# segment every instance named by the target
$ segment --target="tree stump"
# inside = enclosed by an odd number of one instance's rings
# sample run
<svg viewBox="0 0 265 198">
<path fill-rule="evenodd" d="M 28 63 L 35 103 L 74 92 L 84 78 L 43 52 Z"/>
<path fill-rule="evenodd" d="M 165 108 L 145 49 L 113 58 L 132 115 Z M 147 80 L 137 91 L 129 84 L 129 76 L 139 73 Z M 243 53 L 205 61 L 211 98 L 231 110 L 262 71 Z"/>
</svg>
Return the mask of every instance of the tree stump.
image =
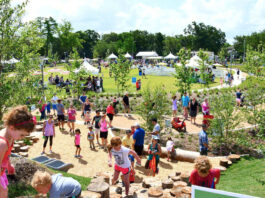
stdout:
<svg viewBox="0 0 265 198">
<path fill-rule="evenodd" d="M 42 131 L 43 127 L 44 126 L 38 125 L 36 125 L 35 128 L 35 130 L 39 132 Z"/>
<path fill-rule="evenodd" d="M 32 139 L 32 136 L 25 136 L 25 139 L 30 140 Z"/>
<path fill-rule="evenodd" d="M 215 167 L 215 169 L 219 169 L 221 172 L 226 171 L 226 168 L 222 166 L 219 166 Z"/>
<path fill-rule="evenodd" d="M 189 183 L 189 179 L 190 175 L 187 173 L 181 173 L 180 177 L 181 179 L 181 181 L 183 181 L 187 183 Z"/>
<path fill-rule="evenodd" d="M 13 147 L 14 148 L 16 153 L 19 153 L 20 151 L 20 145 L 16 144 L 14 144 Z"/>
<path fill-rule="evenodd" d="M 157 180 L 159 179 L 148 177 L 150 178 L 144 178 L 142 185 L 142 187 L 146 188 L 155 187 L 161 187 L 162 185 L 161 181 Z"/>
<path fill-rule="evenodd" d="M 111 193 L 110 196 L 110 198 L 122 198 L 122 195 L 121 194 Z"/>
<path fill-rule="evenodd" d="M 23 157 L 28 157 L 28 153 L 26 152 L 19 152 L 19 155 Z"/>
<path fill-rule="evenodd" d="M 182 191 L 182 187 L 178 186 L 174 186 L 170 191 L 170 194 L 175 197 L 179 197 L 180 196 Z"/>
<path fill-rule="evenodd" d="M 228 160 L 232 161 L 232 163 L 236 162 L 236 161 L 240 160 L 240 155 L 239 155 L 232 154 L 228 156 Z"/>
<path fill-rule="evenodd" d="M 105 182 L 109 184 L 110 182 L 110 177 L 107 173 L 101 172 L 100 172 L 96 173 L 97 178 L 98 177 L 102 177 L 103 178 Z"/>
<path fill-rule="evenodd" d="M 191 198 L 191 196 L 192 195 L 183 193 L 178 197 L 181 198 Z"/>
<path fill-rule="evenodd" d="M 20 147 L 20 151 L 23 152 L 28 152 L 29 148 L 29 146 L 22 146 L 24 147 Z"/>
<path fill-rule="evenodd" d="M 38 137 L 33 137 L 32 139 L 33 143 L 37 143 L 39 139 Z"/>
<path fill-rule="evenodd" d="M 157 187 L 150 187 L 148 190 L 148 196 L 151 197 L 161 197 L 163 194 L 163 192 L 161 188 Z"/>
<path fill-rule="evenodd" d="M 176 174 L 176 176 L 180 176 L 181 174 L 181 172 L 177 171 Z"/>
<path fill-rule="evenodd" d="M 227 168 L 228 166 L 228 160 L 226 159 L 221 159 L 219 163 L 221 167 L 222 166 Z"/>
<path fill-rule="evenodd" d="M 187 183 L 182 181 L 176 181 L 178 182 L 174 182 L 173 186 L 174 184 L 174 187 L 186 187 L 187 185 Z"/>
<path fill-rule="evenodd" d="M 232 161 L 228 160 L 228 167 L 232 165 Z"/>
<path fill-rule="evenodd" d="M 21 147 L 25 146 L 25 143 L 22 139 L 21 141 L 17 141 L 16 144 L 20 145 Z"/>
<path fill-rule="evenodd" d="M 102 198 L 109 198 L 109 184 L 105 183 L 107 182 L 97 181 L 99 182 L 90 183 L 92 184 L 88 185 L 87 190 L 93 192 L 95 192 L 101 194 Z"/>
<path fill-rule="evenodd" d="M 172 182 L 180 181 L 181 181 L 181 180 L 180 176 L 174 176 L 170 178 L 174 181 Z"/>
<path fill-rule="evenodd" d="M 81 196 L 83 198 L 101 198 L 101 194 L 93 192 L 87 191 L 82 191 Z"/>
<path fill-rule="evenodd" d="M 182 188 L 182 193 L 189 194 L 191 194 L 192 189 L 190 189 L 192 188 L 187 186 Z"/>
<path fill-rule="evenodd" d="M 173 188 L 173 181 L 171 179 L 167 179 L 163 181 L 162 182 L 162 188 L 165 189 L 169 189 Z"/>
</svg>

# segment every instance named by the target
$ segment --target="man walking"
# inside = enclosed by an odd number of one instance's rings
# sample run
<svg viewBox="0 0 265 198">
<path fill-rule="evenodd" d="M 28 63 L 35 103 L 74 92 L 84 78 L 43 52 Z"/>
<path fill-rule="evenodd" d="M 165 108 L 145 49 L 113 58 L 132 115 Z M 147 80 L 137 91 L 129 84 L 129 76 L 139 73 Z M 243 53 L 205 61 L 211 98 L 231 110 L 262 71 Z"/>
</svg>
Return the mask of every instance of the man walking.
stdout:
<svg viewBox="0 0 265 198">
<path fill-rule="evenodd" d="M 135 123 L 134 126 L 135 128 L 136 126 L 136 129 L 133 136 L 133 148 L 138 155 L 141 156 L 143 152 L 144 145 L 144 141 L 145 133 L 144 129 L 140 128 L 140 127 L 139 123 Z"/>
<path fill-rule="evenodd" d="M 65 113 L 64 106 L 65 105 L 61 104 L 61 99 L 58 99 L 57 110 L 58 122 L 59 128 L 60 130 L 64 130 L 64 123 L 65 119 L 64 115 Z"/>
<path fill-rule="evenodd" d="M 127 112 L 129 116 L 130 111 L 130 107 L 129 102 L 128 92 L 127 91 L 123 97 L 123 100 L 122 100 L 124 107 L 124 111 L 125 117 Z"/>
</svg>

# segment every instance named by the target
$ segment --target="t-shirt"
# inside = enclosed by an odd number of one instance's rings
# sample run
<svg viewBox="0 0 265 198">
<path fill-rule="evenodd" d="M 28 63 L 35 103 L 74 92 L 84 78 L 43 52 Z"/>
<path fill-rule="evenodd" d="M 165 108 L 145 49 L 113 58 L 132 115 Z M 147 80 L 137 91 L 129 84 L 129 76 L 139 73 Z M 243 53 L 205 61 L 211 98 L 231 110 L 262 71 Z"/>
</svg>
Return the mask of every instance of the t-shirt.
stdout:
<svg viewBox="0 0 265 198">
<path fill-rule="evenodd" d="M 214 179 L 215 178 L 219 178 L 220 176 L 220 170 L 218 169 L 210 169 L 210 170 L 209 174 L 205 177 L 203 177 L 199 176 L 198 172 L 197 170 L 193 170 L 192 172 L 189 180 L 192 185 L 194 185 L 210 188 L 215 188 Z"/>
<path fill-rule="evenodd" d="M 204 146 L 204 144 L 205 142 L 208 146 L 208 136 L 206 132 L 202 130 L 199 134 L 199 141 L 200 151 L 207 151 L 207 147 Z"/>
<path fill-rule="evenodd" d="M 189 97 L 187 96 L 182 96 L 182 106 L 187 107 L 189 102 Z"/>
<path fill-rule="evenodd" d="M 93 131 L 89 131 L 88 134 L 87 138 L 90 140 L 93 140 L 94 138 L 94 132 Z"/>
<path fill-rule="evenodd" d="M 129 159 L 128 155 L 130 151 L 131 150 L 123 146 L 120 147 L 122 148 L 118 151 L 114 150 L 116 149 L 111 149 L 111 153 L 113 157 L 114 155 L 115 160 L 115 164 L 119 166 L 120 167 L 125 168 L 129 168 L 131 165 L 131 163 Z"/>
<path fill-rule="evenodd" d="M 166 144 L 167 151 L 172 151 L 172 150 L 174 146 L 174 142 L 172 140 L 168 140 Z"/>
<path fill-rule="evenodd" d="M 63 110 L 64 109 L 64 105 L 60 103 L 61 104 L 57 104 L 57 114 L 60 115 L 64 115 Z"/>
<path fill-rule="evenodd" d="M 95 116 L 94 115 L 93 120 L 95 123 L 95 128 L 99 129 L 100 128 L 99 125 L 99 121 L 101 120 L 101 116 Z"/>
<path fill-rule="evenodd" d="M 62 174 L 56 174 L 51 176 L 52 178 L 52 184 L 51 188 L 49 192 L 50 196 L 50 198 L 71 197 L 79 195 L 79 194 L 81 191 L 81 187 L 80 183 L 72 178 L 68 177 L 63 177 Z"/>
<path fill-rule="evenodd" d="M 153 131 L 153 132 L 157 131 L 160 132 L 160 125 L 158 123 L 154 126 Z M 152 135 L 152 138 L 157 137 L 159 138 L 157 139 L 160 139 L 160 135 L 159 134 L 157 135 Z"/>
<path fill-rule="evenodd" d="M 196 99 L 194 103 L 193 102 L 191 99 L 190 104 L 190 110 L 193 111 L 197 111 L 197 109 L 199 105 Z"/>
<path fill-rule="evenodd" d="M 75 118 L 76 110 L 74 109 L 69 109 L 68 112 L 68 119 L 71 120 L 75 120 Z"/>
<path fill-rule="evenodd" d="M 129 106 L 129 97 L 125 95 L 123 98 L 123 103 L 124 101 L 125 105 Z"/>
<path fill-rule="evenodd" d="M 236 98 L 239 99 L 241 98 L 242 93 L 240 92 L 236 92 Z"/>
<path fill-rule="evenodd" d="M 135 141 L 136 139 L 135 145 L 138 146 L 142 146 L 144 143 L 145 132 L 144 129 L 140 128 L 137 128 L 134 133 L 133 138 Z"/>
<path fill-rule="evenodd" d="M 106 110 L 107 114 L 115 114 L 115 110 L 114 110 L 113 106 L 109 105 Z"/>
<path fill-rule="evenodd" d="M 127 135 L 123 137 L 122 141 L 122 145 L 126 147 L 132 148 L 132 145 L 134 141 L 133 140 L 132 136 L 131 135 L 129 139 Z"/>
<path fill-rule="evenodd" d="M 84 103 L 86 100 L 87 96 L 82 95 L 81 97 L 80 95 L 80 100 Z"/>
<path fill-rule="evenodd" d="M 80 145 L 80 134 L 76 134 L 75 137 L 75 145 Z"/>
<path fill-rule="evenodd" d="M 53 96 L 52 99 L 51 99 L 53 104 L 57 103 L 58 98 L 59 99 L 57 96 Z"/>
</svg>

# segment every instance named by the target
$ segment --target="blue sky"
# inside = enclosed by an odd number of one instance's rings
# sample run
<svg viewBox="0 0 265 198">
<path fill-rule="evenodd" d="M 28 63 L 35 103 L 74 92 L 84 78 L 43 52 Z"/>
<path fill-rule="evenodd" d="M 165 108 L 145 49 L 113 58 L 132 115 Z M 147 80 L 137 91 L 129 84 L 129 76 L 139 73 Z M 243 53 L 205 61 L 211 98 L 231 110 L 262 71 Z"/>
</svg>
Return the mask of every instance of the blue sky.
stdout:
<svg viewBox="0 0 265 198">
<path fill-rule="evenodd" d="M 47 17 L 51 16 L 60 22 L 64 19 L 71 22 L 75 30 L 82 30 L 93 29 L 101 34 L 105 33 L 114 32 L 118 33 L 137 29 L 146 30 L 153 33 L 158 32 L 168 35 L 182 34 L 185 27 L 193 21 L 202 22 L 208 25 L 212 25 L 220 29 L 226 33 L 228 42 L 232 43 L 235 35 L 247 35 L 257 31 L 265 30 L 265 0 L 30 0 L 26 10 L 25 20 L 30 20 L 40 16 Z M 15 0 L 19 2 L 23 0 Z"/>
</svg>

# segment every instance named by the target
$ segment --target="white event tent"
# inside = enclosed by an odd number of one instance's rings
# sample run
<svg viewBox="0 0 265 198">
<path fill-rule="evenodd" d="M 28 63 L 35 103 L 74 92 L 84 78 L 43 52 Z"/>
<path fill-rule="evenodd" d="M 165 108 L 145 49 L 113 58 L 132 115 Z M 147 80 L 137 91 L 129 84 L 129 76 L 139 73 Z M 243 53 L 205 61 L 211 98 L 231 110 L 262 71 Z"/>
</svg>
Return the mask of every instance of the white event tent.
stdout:
<svg viewBox="0 0 265 198">
<path fill-rule="evenodd" d="M 166 57 L 163 58 L 168 59 L 175 59 L 179 57 L 175 56 L 170 52 Z"/>
<path fill-rule="evenodd" d="M 91 65 L 91 64 L 88 63 L 86 59 L 81 66 L 80 67 L 80 68 L 75 70 L 75 73 L 77 73 L 81 71 L 82 70 L 86 71 L 87 72 L 94 74 L 92 75 L 97 75 L 99 74 L 99 70 Z"/>
<path fill-rule="evenodd" d="M 158 57 L 158 54 L 156 52 L 152 51 L 145 51 L 143 52 L 139 52 L 135 55 L 138 57 L 142 57 L 144 59 L 148 57 Z"/>
<path fill-rule="evenodd" d="M 107 57 L 109 58 L 107 59 L 117 59 L 118 57 L 114 54 L 113 53 Z"/>
<path fill-rule="evenodd" d="M 132 58 L 132 57 L 128 52 L 124 55 L 125 57 L 126 58 Z"/>
<path fill-rule="evenodd" d="M 186 66 L 196 68 L 200 67 L 200 62 L 202 61 L 200 57 L 196 55 L 194 56 L 190 59 L 186 65 Z M 206 63 L 204 64 L 208 66 L 208 64 Z"/>
</svg>

